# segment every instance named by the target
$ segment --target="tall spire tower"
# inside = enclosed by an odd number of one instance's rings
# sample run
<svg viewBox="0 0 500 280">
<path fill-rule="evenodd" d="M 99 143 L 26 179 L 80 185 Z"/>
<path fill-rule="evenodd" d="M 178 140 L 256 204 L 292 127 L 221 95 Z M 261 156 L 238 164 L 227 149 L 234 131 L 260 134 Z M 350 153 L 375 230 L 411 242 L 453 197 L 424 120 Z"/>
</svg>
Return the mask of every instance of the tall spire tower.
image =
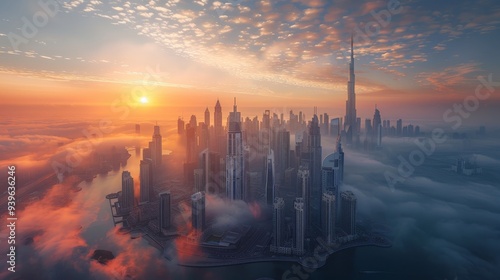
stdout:
<svg viewBox="0 0 500 280">
<path fill-rule="evenodd" d="M 355 89 L 355 84 L 354 61 L 353 36 L 351 33 L 351 58 L 349 66 L 349 79 L 347 85 L 348 92 L 347 93 L 348 97 L 346 103 L 346 114 L 344 124 L 344 131 L 346 135 L 346 139 L 348 143 L 353 143 L 353 138 L 358 134 L 357 127 L 357 123 Z"/>
</svg>

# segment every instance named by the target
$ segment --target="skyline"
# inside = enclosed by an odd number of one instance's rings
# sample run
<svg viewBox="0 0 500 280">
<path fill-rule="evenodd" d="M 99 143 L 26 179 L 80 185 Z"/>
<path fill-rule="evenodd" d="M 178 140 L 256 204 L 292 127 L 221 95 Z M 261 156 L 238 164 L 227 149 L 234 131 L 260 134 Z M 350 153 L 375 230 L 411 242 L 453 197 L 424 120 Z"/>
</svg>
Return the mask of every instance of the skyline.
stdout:
<svg viewBox="0 0 500 280">
<path fill-rule="evenodd" d="M 102 3 L 98 1 L 60 1 L 59 12 L 47 17 L 47 23 L 38 28 L 34 36 L 16 44 L 11 43 L 13 36 L 23 36 L 23 18 L 31 20 L 35 14 L 46 11 L 36 2 L 8 2 L 0 12 L 0 56 L 3 62 L 0 71 L 1 95 L 5 105 L 23 104 L 44 105 L 110 105 L 119 95 L 128 94 L 136 85 L 149 85 L 138 94 L 146 94 L 150 100 L 149 107 L 184 107 L 188 101 L 197 100 L 194 105 L 211 104 L 215 98 L 227 99 L 237 96 L 244 103 L 259 107 L 267 103 L 281 104 L 286 100 L 288 106 L 306 105 L 312 107 L 330 100 L 327 107 L 343 109 L 349 57 L 349 40 L 352 32 L 356 51 L 354 59 L 357 67 L 357 94 L 360 111 L 370 113 L 375 104 L 385 103 L 387 108 L 380 108 L 391 115 L 397 106 L 403 111 L 425 110 L 434 115 L 442 114 L 443 110 L 473 93 L 479 82 L 476 77 L 492 75 L 493 82 L 498 78 L 498 57 L 484 55 L 494 52 L 498 34 L 500 6 L 493 1 L 468 2 L 460 1 L 451 7 L 423 1 L 385 1 L 363 2 L 340 1 L 334 5 L 325 1 L 296 1 L 288 3 L 269 1 L 236 1 L 220 6 L 220 2 L 206 1 L 191 2 L 157 1 L 131 3 L 120 10 L 121 1 Z M 376 32 L 368 34 L 362 23 L 371 23 Z M 499 104 L 499 98 L 493 95 L 489 102 Z M 382 20 L 387 13 L 391 13 L 390 20 Z M 432 109 L 425 104 L 433 102 Z"/>
<path fill-rule="evenodd" d="M 5 186 L 0 197 L 0 218 L 4 221 L 0 234 L 5 250 L 0 279 L 314 279 L 419 279 L 497 279 L 500 274 L 500 203 L 500 123 L 500 55 L 500 2 L 495 0 L 466 1 L 394 0 L 140 0 L 12 0 L 0 2 L 0 168 L 0 180 Z"/>
</svg>

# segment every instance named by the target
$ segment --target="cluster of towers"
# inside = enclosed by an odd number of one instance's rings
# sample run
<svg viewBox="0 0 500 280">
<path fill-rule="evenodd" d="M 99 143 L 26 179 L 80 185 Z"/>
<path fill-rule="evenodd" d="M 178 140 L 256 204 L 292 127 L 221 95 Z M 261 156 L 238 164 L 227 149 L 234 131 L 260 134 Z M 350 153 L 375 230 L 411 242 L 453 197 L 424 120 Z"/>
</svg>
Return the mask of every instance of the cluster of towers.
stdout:
<svg viewBox="0 0 500 280">
<path fill-rule="evenodd" d="M 351 191 L 341 191 L 344 175 L 344 154 L 341 143 L 344 138 L 348 145 L 360 140 L 360 120 L 356 115 L 354 60 L 354 54 L 351 48 L 351 57 L 345 120 L 338 118 L 332 119 L 326 114 L 318 114 L 316 107 L 312 118 L 308 121 L 302 111 L 297 115 L 290 111 L 289 119 L 285 121 L 283 112 L 279 115 L 268 110 L 264 111 L 261 122 L 258 117 L 242 119 L 235 100 L 224 127 L 222 123 L 223 116 L 221 103 L 217 100 L 214 108 L 213 123 L 208 107 L 204 113 L 204 122 L 198 122 L 194 114 L 186 124 L 182 118 L 178 118 L 178 132 L 185 146 L 184 184 L 191 189 L 192 227 L 195 232 L 202 232 L 206 226 L 205 217 L 205 194 L 223 197 L 230 201 L 239 200 L 249 202 L 258 201 L 266 205 L 272 212 L 273 237 L 270 249 L 274 252 L 301 255 L 306 251 L 309 241 L 321 237 L 328 244 L 333 244 L 339 237 L 356 236 L 356 197 Z M 144 151 L 140 166 L 140 186 L 139 205 L 149 204 L 155 197 L 153 187 L 156 179 L 154 174 L 162 164 L 162 140 L 159 127 L 155 125 L 152 140 Z M 122 210 L 126 212 L 134 207 L 134 196 L 133 179 L 126 170 L 122 176 Z M 168 228 L 170 224 L 171 209 L 170 192 L 159 193 L 159 228 Z M 366 138 L 377 147 L 381 146 L 383 126 L 380 112 L 377 108 Z M 330 141 L 337 139 L 334 152 L 323 158 L 322 135 Z M 291 147 L 291 136 L 295 137 L 295 147 Z"/>
<path fill-rule="evenodd" d="M 158 230 L 168 230 L 171 226 L 171 195 L 170 191 L 166 191 L 160 192 L 156 197 L 154 187 L 158 180 L 157 176 L 162 166 L 162 137 L 160 133 L 160 127 L 155 124 L 152 139 L 148 144 L 148 147 L 143 149 L 143 156 L 140 162 L 139 171 L 140 169 L 139 192 L 139 200 L 136 204 L 134 193 L 134 180 L 129 171 L 122 171 L 122 189 L 119 193 L 118 199 L 120 207 L 119 214 L 123 216 L 129 215 L 135 207 L 143 205 L 148 206 L 154 201 L 158 209 L 158 214 L 153 216 L 158 216 Z M 140 126 L 136 125 L 136 133 L 140 133 Z"/>
</svg>

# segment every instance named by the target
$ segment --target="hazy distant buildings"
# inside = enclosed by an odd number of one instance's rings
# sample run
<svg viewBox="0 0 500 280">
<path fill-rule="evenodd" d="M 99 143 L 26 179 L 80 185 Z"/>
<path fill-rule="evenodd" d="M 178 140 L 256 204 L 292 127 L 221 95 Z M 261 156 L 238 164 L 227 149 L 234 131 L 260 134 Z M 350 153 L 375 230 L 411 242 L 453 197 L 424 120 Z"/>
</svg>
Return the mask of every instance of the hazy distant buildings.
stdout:
<svg viewBox="0 0 500 280">
<path fill-rule="evenodd" d="M 231 200 L 244 200 L 246 191 L 245 186 L 245 165 L 243 145 L 243 137 L 241 127 L 241 114 L 237 111 L 236 100 L 235 98 L 233 112 L 230 113 L 228 121 L 229 126 L 228 129 L 227 144 L 226 167 L 226 190 L 227 198 Z"/>
<path fill-rule="evenodd" d="M 382 127 L 380 111 L 376 108 L 375 107 L 375 111 L 373 121 L 372 141 L 374 147 L 379 148 L 381 147 L 382 143 Z"/>
<path fill-rule="evenodd" d="M 205 193 L 203 192 L 197 192 L 191 196 L 192 214 L 192 226 L 193 230 L 197 233 L 201 233 L 204 230 L 205 226 Z"/>
<path fill-rule="evenodd" d="M 170 228 L 171 224 L 171 196 L 170 191 L 166 191 L 159 194 L 159 222 L 160 230 Z"/>
<path fill-rule="evenodd" d="M 179 117 L 177 123 L 177 131 L 179 135 L 184 135 L 185 127 L 185 123 L 181 117 Z"/>
<path fill-rule="evenodd" d="M 336 137 L 340 135 L 341 122 L 340 118 L 335 118 L 330 121 L 330 134 L 332 137 Z"/>
<path fill-rule="evenodd" d="M 131 211 L 134 205 L 134 182 L 129 171 L 123 171 L 122 174 L 122 183 L 121 204 L 121 209 L 122 213 L 127 213 Z"/>
<path fill-rule="evenodd" d="M 140 204 L 144 204 L 149 202 L 150 200 L 150 195 L 152 190 L 153 178 L 153 163 L 151 159 L 145 159 L 140 161 Z"/>
<path fill-rule="evenodd" d="M 345 191 L 341 193 L 341 218 L 340 225 L 344 232 L 348 235 L 356 235 L 356 204 L 357 200 L 354 194 L 350 191 Z"/>
<path fill-rule="evenodd" d="M 207 127 L 210 128 L 211 125 L 210 120 L 210 112 L 208 108 L 209 107 L 207 107 L 204 114 L 204 122 Z"/>
<path fill-rule="evenodd" d="M 402 136 L 402 119 L 398 119 L 397 121 L 396 134 L 398 136 Z"/>
</svg>

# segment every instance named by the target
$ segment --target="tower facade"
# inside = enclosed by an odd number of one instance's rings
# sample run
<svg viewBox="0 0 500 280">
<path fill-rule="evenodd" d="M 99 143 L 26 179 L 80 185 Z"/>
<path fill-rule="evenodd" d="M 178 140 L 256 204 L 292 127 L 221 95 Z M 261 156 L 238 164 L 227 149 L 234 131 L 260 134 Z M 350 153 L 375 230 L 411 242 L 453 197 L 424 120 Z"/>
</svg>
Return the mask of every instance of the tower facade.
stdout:
<svg viewBox="0 0 500 280">
<path fill-rule="evenodd" d="M 341 192 L 341 228 L 345 231 L 347 235 L 356 235 L 356 204 L 357 200 L 354 194 L 350 191 Z"/>
<path fill-rule="evenodd" d="M 305 214 L 304 199 L 299 197 L 295 200 L 294 204 L 295 214 L 295 240 L 294 253 L 298 255 L 302 255 L 304 252 L 305 225 Z"/>
<path fill-rule="evenodd" d="M 318 118 L 317 115 L 314 115 L 310 124 L 308 136 L 309 167 L 310 177 L 310 195 L 309 200 L 310 202 L 308 206 L 309 216 L 311 219 L 309 223 L 317 227 L 320 227 L 320 221 L 319 216 L 321 205 L 321 187 L 322 183 L 321 178 L 322 149 L 321 142 L 321 136 Z"/>
<path fill-rule="evenodd" d="M 150 195 L 153 182 L 153 161 L 150 159 L 145 159 L 140 161 L 140 204 L 144 204 L 149 202 L 150 200 Z"/>
<path fill-rule="evenodd" d="M 279 197 L 276 197 L 273 204 L 273 244 L 276 248 L 282 246 L 282 233 L 284 229 L 283 227 L 284 221 L 284 199 Z"/>
<path fill-rule="evenodd" d="M 374 146 L 377 147 L 381 147 L 382 143 L 382 124 L 380 112 L 376 107 L 375 110 L 373 121 L 373 128 L 372 132 L 373 136 L 372 137 Z"/>
<path fill-rule="evenodd" d="M 332 244 L 335 239 L 335 196 L 333 192 L 329 191 L 323 193 L 322 200 L 322 213 L 321 211 L 322 227 L 323 236 L 328 244 Z"/>
<path fill-rule="evenodd" d="M 122 174 L 122 187 L 121 206 L 122 212 L 127 213 L 129 213 L 132 209 L 134 205 L 134 182 L 129 171 L 123 171 Z"/>
<path fill-rule="evenodd" d="M 153 162 L 153 166 L 154 168 L 158 168 L 162 163 L 162 137 L 160 133 L 160 127 L 156 125 L 154 127 L 154 133 L 152 138 L 152 142 L 151 157 Z"/>
<path fill-rule="evenodd" d="M 192 226 L 193 230 L 197 233 L 201 233 L 205 227 L 205 193 L 203 192 L 197 192 L 191 196 L 192 212 Z"/>
<path fill-rule="evenodd" d="M 211 125 L 210 120 L 210 113 L 208 107 L 207 107 L 204 114 L 204 122 L 207 127 L 210 128 Z"/>
<path fill-rule="evenodd" d="M 168 229 L 171 225 L 171 198 L 170 191 L 166 191 L 159 194 L 160 203 L 159 206 L 159 222 L 160 230 L 163 229 Z"/>
<path fill-rule="evenodd" d="M 228 199 L 233 200 L 245 200 L 245 171 L 243 143 L 243 137 L 241 129 L 241 114 L 237 111 L 236 98 L 233 109 L 229 116 L 228 123 L 229 124 L 228 131 L 227 144 L 226 167 L 226 194 Z"/>
</svg>

